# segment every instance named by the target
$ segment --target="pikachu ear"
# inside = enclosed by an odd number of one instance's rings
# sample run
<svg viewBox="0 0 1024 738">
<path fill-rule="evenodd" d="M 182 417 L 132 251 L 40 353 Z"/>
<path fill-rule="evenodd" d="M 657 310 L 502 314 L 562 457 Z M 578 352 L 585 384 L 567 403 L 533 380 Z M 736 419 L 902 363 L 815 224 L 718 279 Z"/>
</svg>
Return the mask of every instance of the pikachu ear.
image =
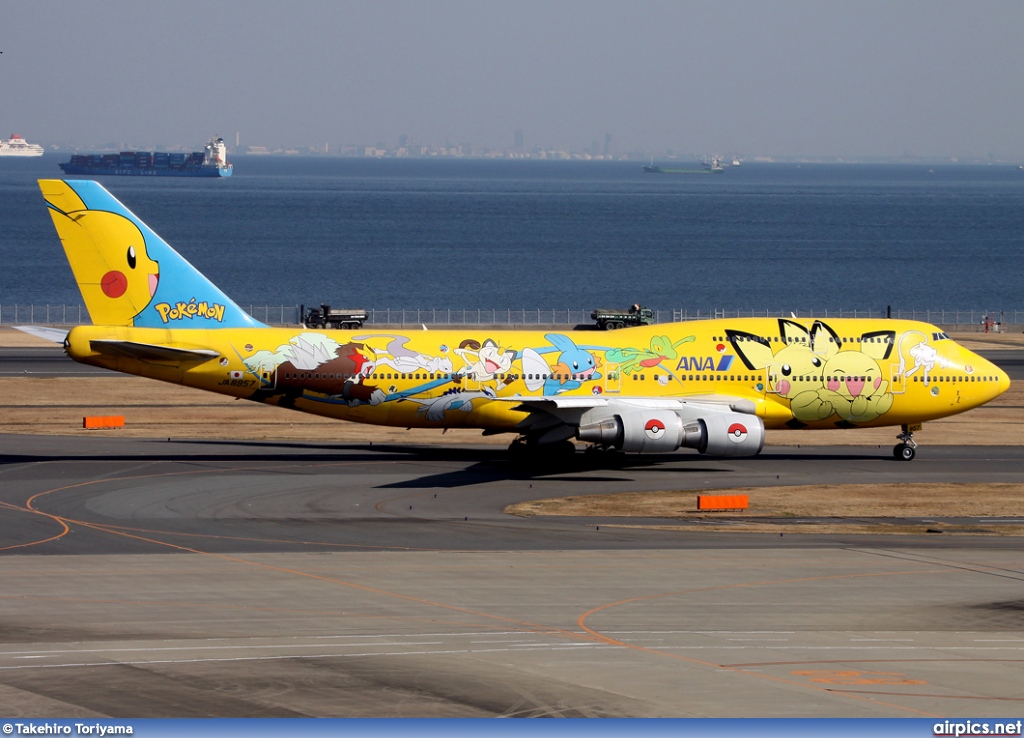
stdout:
<svg viewBox="0 0 1024 738">
<path fill-rule="evenodd" d="M 823 356 L 830 356 L 838 352 L 840 343 L 838 335 L 826 324 L 820 321 L 815 321 L 810 332 L 810 346 L 812 351 L 817 354 Z"/>
<path fill-rule="evenodd" d="M 766 338 L 742 331 L 738 331 L 727 329 L 726 334 L 729 342 L 749 370 L 755 370 L 765 368 L 771 364 L 774 356 L 771 346 Z"/>
<path fill-rule="evenodd" d="M 788 319 L 781 318 L 778 320 L 779 326 L 779 332 L 784 343 L 788 344 L 794 342 L 808 342 L 810 333 L 805 326 Z"/>
<path fill-rule="evenodd" d="M 862 334 L 862 338 L 860 346 L 861 351 L 866 354 L 877 360 L 884 360 L 888 359 L 895 344 L 895 331 L 891 330 L 885 330 L 883 331 L 875 331 Z"/>
</svg>

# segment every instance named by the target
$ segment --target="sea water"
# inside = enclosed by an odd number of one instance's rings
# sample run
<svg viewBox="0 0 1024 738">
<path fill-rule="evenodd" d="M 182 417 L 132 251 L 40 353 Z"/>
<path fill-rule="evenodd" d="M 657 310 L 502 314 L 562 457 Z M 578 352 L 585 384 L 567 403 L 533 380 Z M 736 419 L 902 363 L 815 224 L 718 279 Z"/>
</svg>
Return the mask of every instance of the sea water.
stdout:
<svg viewBox="0 0 1024 738">
<path fill-rule="evenodd" d="M 374 159 L 239 156 L 229 180 L 102 176 L 103 185 L 237 302 L 244 305 L 329 304 L 370 309 L 588 309 L 642 303 L 661 310 L 770 310 L 803 313 L 845 310 L 1024 310 L 1024 173 L 1011 166 L 915 165 L 742 164 L 719 174 L 646 174 L 637 162 Z M 69 157 L 49 154 L 34 160 L 0 159 L 0 305 L 82 303 L 35 180 L 63 176 L 57 165 Z"/>
</svg>

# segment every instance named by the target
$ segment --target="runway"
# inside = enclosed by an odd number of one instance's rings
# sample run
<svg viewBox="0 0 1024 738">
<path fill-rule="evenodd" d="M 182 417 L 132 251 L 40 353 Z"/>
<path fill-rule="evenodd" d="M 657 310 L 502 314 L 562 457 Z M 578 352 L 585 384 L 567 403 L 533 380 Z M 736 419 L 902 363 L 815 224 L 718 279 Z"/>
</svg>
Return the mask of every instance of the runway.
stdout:
<svg viewBox="0 0 1024 738">
<path fill-rule="evenodd" d="M 759 458 L 717 461 L 686 453 L 599 470 L 582 464 L 534 473 L 510 466 L 500 448 L 163 441 L 93 437 L 0 436 L 0 712 L 13 716 L 618 716 L 1017 716 L 1021 709 L 1024 611 L 1022 541 L 1009 536 L 750 534 L 708 532 L 698 523 L 676 530 L 619 526 L 667 521 L 514 518 L 501 512 L 511 502 L 559 495 L 664 489 L 701 490 L 753 485 L 915 481 L 1018 481 L 1024 477 L 1024 449 L 1017 447 L 931 447 L 910 465 L 869 449 L 769 449 Z M 999 521 L 979 519 L 970 524 L 998 533 Z"/>
<path fill-rule="evenodd" d="M 621 457 L 618 466 L 594 469 L 580 453 L 570 465 L 532 470 L 512 465 L 501 447 L 355 446 L 254 442 L 157 441 L 106 436 L 83 438 L 0 436 L 3 441 L 3 503 L 98 526 L 157 525 L 164 534 L 211 536 L 209 545 L 218 551 L 306 551 L 320 543 L 364 550 L 524 550 L 689 547 L 719 545 L 720 536 L 701 533 L 699 522 L 687 537 L 626 530 L 610 533 L 609 524 L 627 522 L 598 518 L 518 518 L 501 512 L 507 505 L 527 500 L 568 495 L 677 489 L 700 491 L 766 485 L 880 484 L 904 482 L 1015 482 L 1024 477 L 1024 447 L 931 447 L 912 464 L 893 463 L 887 449 L 830 447 L 768 448 L 758 457 L 715 461 L 692 452 L 650 457 Z M 133 540 L 87 529 L 60 543 L 59 553 L 113 554 L 154 550 Z M 43 538 L 55 527 L 51 518 L 33 514 L 26 520 L 6 516 L 0 527 L 0 539 L 10 546 Z M 46 487 L 53 473 L 76 482 L 65 489 Z M 756 546 L 763 537 L 738 537 L 731 545 Z M 251 543 L 238 533 L 259 527 L 261 535 Z M 997 538 L 970 545 L 1006 546 L 1008 539 Z M 665 520 L 630 519 L 636 524 L 665 525 Z M 775 545 L 806 545 L 802 536 Z M 53 553 L 47 545 L 38 552 Z"/>
<path fill-rule="evenodd" d="M 62 347 L 55 345 L 51 347 L 0 347 L 0 377 L 23 376 L 46 377 L 104 376 L 116 376 L 116 374 L 104 369 L 74 362 L 65 353 Z"/>
</svg>

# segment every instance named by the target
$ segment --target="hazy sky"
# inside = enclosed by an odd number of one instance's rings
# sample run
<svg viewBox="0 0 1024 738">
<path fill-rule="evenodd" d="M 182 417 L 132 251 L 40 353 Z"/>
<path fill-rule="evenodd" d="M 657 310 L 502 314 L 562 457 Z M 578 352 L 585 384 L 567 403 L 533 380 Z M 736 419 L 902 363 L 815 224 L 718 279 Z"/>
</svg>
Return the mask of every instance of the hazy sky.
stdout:
<svg viewBox="0 0 1024 738">
<path fill-rule="evenodd" d="M 31 141 L 199 145 L 214 133 L 252 145 L 395 144 L 403 133 L 423 142 L 508 147 L 522 128 L 526 144 L 581 149 L 611 133 L 616 150 L 827 156 L 973 156 L 1024 157 L 1024 2 L 1020 0 L 777 0 L 772 1 L 518 0 L 274 0 L 37 0 L 4 4 L 0 40 L 0 135 L 18 131 Z"/>
</svg>

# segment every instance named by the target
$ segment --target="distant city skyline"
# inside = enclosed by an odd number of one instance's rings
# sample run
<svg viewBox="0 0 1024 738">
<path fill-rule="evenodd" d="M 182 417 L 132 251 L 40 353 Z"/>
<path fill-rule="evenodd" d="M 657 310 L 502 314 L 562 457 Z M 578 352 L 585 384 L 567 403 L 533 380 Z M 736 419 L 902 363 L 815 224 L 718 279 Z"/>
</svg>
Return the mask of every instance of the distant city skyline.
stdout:
<svg viewBox="0 0 1024 738">
<path fill-rule="evenodd" d="M 653 151 L 643 149 L 624 152 L 613 152 L 609 136 L 603 144 L 597 141 L 569 149 L 536 145 L 531 148 L 515 144 L 499 148 L 473 146 L 468 142 L 446 145 L 418 143 L 411 136 L 402 135 L 396 145 L 388 145 L 380 141 L 374 145 L 326 143 L 294 146 L 235 143 L 227 147 L 230 156 L 306 156 L 348 158 L 469 158 L 539 160 L 646 161 L 650 159 L 710 162 L 717 159 L 726 166 L 743 161 L 750 163 L 796 162 L 849 163 L 893 162 L 1010 164 L 1018 166 L 1024 157 L 1004 157 L 994 154 L 959 156 L 955 155 L 917 156 L 906 153 L 894 156 L 784 156 L 751 152 L 689 152 L 672 149 Z M 205 141 L 196 144 L 172 143 L 105 142 L 76 145 L 66 142 L 33 141 L 46 147 L 47 152 L 64 154 L 97 152 L 143 151 L 188 152 L 201 151 Z"/>
<path fill-rule="evenodd" d="M 315 147 L 397 149 L 415 146 L 527 154 L 538 150 L 601 157 L 734 155 L 783 159 L 1024 160 L 1024 98 L 1019 91 L 1024 64 L 1024 6 L 1017 0 L 991 0 L 982 5 L 952 0 L 863 0 L 857 3 L 822 3 L 815 0 L 638 0 L 630 4 L 612 0 L 435 0 L 419 3 L 385 0 L 296 0 L 285 7 L 267 0 L 180 0 L 171 4 L 138 3 L 131 0 L 55 1 L 20 5 L 0 29 L 0 137 L 17 131 L 31 141 L 84 149 L 114 143 L 141 148 L 179 145 L 193 150 L 218 133 L 234 148 L 236 130 L 242 145 L 308 152 Z"/>
</svg>

